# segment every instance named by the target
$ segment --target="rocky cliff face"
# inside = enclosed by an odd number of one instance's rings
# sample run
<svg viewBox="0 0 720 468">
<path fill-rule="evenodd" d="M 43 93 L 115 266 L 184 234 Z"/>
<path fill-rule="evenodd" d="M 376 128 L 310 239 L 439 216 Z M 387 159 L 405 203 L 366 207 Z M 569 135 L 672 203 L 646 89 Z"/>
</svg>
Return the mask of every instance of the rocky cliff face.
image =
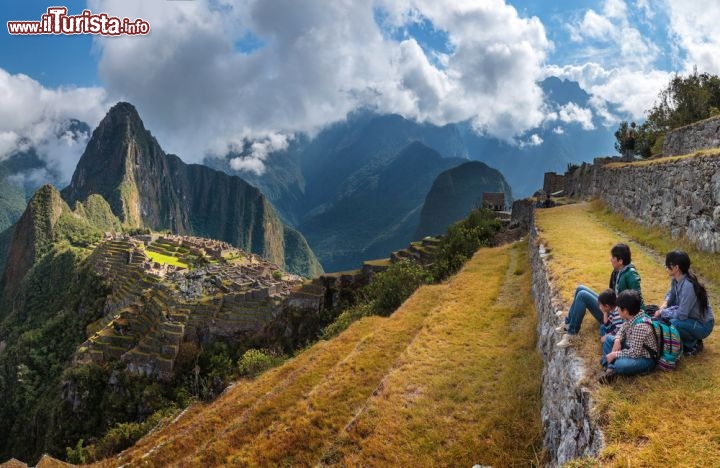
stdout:
<svg viewBox="0 0 720 468">
<path fill-rule="evenodd" d="M 294 272 L 307 276 L 314 276 L 322 271 L 319 264 L 303 239 L 286 246 L 286 235 L 295 238 L 303 237 L 283 224 L 272 207 L 259 191 L 241 179 L 200 165 L 187 165 L 175 155 L 166 155 L 156 140 L 145 128 L 135 108 L 127 103 L 120 103 L 113 107 L 97 128 L 79 162 L 70 184 L 61 194 L 70 204 L 85 200 L 92 194 L 99 194 L 108 201 L 113 212 L 126 227 L 146 227 L 156 230 L 170 229 L 173 233 L 198 235 L 226 241 L 245 250 L 261 255 L 282 266 L 292 265 Z"/>
<path fill-rule="evenodd" d="M 501 173 L 480 162 L 474 161 L 465 163 L 441 173 L 435 180 L 426 198 L 421 212 L 419 224 L 414 237 L 416 239 L 444 233 L 451 224 L 465 217 L 475 207 L 481 205 L 483 192 L 504 192 L 507 206 L 512 203 L 512 195 L 510 187 Z"/>
</svg>

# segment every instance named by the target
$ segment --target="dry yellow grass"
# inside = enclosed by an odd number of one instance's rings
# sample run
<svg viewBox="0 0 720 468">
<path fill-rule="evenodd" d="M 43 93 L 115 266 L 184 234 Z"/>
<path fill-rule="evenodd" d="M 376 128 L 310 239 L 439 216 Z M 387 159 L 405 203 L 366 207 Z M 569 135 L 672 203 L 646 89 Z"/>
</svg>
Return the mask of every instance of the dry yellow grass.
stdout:
<svg viewBox="0 0 720 468">
<path fill-rule="evenodd" d="M 496 466 L 527 466 L 541 464 L 540 443 L 541 439 L 539 391 L 541 361 L 535 349 L 535 333 L 536 321 L 530 293 L 530 276 L 525 242 L 510 250 L 510 261 L 481 249 L 462 274 L 453 280 L 440 307 L 399 359 L 395 367 L 383 380 L 377 391 L 324 458 L 324 463 L 351 466 L 469 466 L 475 463 Z"/>
<path fill-rule="evenodd" d="M 175 422 L 147 436 L 119 457 L 103 462 L 107 467 L 121 464 L 152 466 L 306 466 L 337 462 L 350 465 L 378 466 L 399 465 L 419 460 L 422 466 L 459 466 L 482 462 L 502 466 L 509 463 L 525 465 L 535 462 L 540 439 L 539 402 L 541 364 L 534 347 L 535 313 L 529 293 L 529 272 L 524 243 L 480 251 L 457 276 L 445 284 L 422 287 L 389 318 L 364 317 L 333 340 L 318 343 L 284 365 L 253 380 L 238 383 L 210 405 L 195 405 Z"/>
<path fill-rule="evenodd" d="M 713 335 L 705 341 L 705 351 L 699 356 L 684 358 L 676 371 L 665 373 L 658 371 L 648 376 L 621 378 L 609 388 L 594 385 L 597 415 L 606 436 L 606 446 L 599 461 L 604 466 L 718 466 L 720 459 L 720 407 L 714 403 L 720 396 L 720 364 Z M 646 229 L 606 212 L 600 204 L 581 203 L 537 212 L 537 223 L 541 231 L 540 236 L 551 250 L 551 272 L 568 306 L 577 283 L 583 282 L 597 290 L 606 287 L 610 270 L 609 251 L 614 242 L 627 242 L 633 250 L 633 260 L 641 274 L 643 294 L 648 303 L 660 303 L 669 283 L 664 267 L 664 252 L 657 253 L 639 244 L 665 246 L 670 234 L 657 230 Z M 586 317 L 581 334 L 585 337 L 579 351 L 589 368 L 599 370 L 600 345 L 597 339 L 597 323 L 590 317 Z M 717 305 L 717 283 L 708 282 L 711 299 Z"/>
<path fill-rule="evenodd" d="M 605 167 L 616 169 L 631 166 L 644 166 L 664 164 L 692 158 L 709 157 L 716 157 L 720 154 L 720 150 L 716 149 L 708 149 L 706 150 L 702 150 L 687 154 L 675 156 L 668 156 L 632 162 L 615 162 L 607 164 Z"/>
</svg>

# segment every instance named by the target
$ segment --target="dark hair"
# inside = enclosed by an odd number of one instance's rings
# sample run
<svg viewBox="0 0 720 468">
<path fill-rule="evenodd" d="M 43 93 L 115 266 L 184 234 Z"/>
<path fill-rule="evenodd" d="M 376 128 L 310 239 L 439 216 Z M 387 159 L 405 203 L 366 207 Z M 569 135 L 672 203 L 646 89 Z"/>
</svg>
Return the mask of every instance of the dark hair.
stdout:
<svg viewBox="0 0 720 468">
<path fill-rule="evenodd" d="M 598 295 L 598 303 L 609 306 L 614 308 L 617 304 L 616 299 L 616 292 L 612 289 L 606 289 Z"/>
<path fill-rule="evenodd" d="M 640 310 L 641 306 L 641 300 L 639 292 L 635 290 L 628 289 L 621 292 L 617 297 L 617 306 L 621 309 L 627 310 L 630 315 L 633 316 L 637 315 Z"/>
<path fill-rule="evenodd" d="M 631 263 L 631 252 L 629 247 L 627 244 L 619 243 L 614 246 L 611 250 L 611 255 L 614 257 L 623 261 L 623 265 L 626 266 Z"/>
<path fill-rule="evenodd" d="M 689 271 L 691 260 L 686 252 L 678 250 L 670 251 L 666 256 L 665 263 L 666 267 L 678 266 L 680 270 L 692 284 L 698 303 L 700 310 L 700 314 L 704 319 L 708 306 L 708 297 L 706 289 L 702 283 L 701 284 L 695 274 Z"/>
</svg>

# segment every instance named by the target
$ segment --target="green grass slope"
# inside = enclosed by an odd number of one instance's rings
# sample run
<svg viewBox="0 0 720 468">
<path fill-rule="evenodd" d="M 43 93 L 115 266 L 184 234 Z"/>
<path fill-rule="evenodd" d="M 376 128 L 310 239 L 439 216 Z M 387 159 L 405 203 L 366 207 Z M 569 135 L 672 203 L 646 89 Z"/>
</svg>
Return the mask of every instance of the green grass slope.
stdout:
<svg viewBox="0 0 720 468">
<path fill-rule="evenodd" d="M 165 424 L 116 457 L 102 462 L 102 466 L 217 466 L 284 466 L 335 465 L 397 466 L 413 464 L 419 466 L 525 465 L 541 463 L 540 387 L 541 363 L 535 349 L 535 312 L 530 294 L 530 276 L 526 242 L 497 248 L 481 249 L 456 276 L 442 284 L 421 287 L 391 317 L 364 317 L 331 341 L 321 341 L 279 367 L 269 371 L 254 380 L 241 380 L 211 404 L 195 404 L 173 422 Z"/>
<path fill-rule="evenodd" d="M 608 466 L 716 466 L 720 457 L 720 407 L 714 403 L 720 395 L 720 362 L 715 334 L 705 340 L 705 351 L 697 356 L 683 358 L 678 369 L 672 372 L 655 372 L 650 375 L 618 379 L 612 386 L 602 387 L 593 381 L 599 374 L 600 345 L 597 335 L 598 324 L 591 318 L 586 318 L 581 332 L 582 342 L 577 351 L 589 370 L 589 384 L 596 402 L 596 416 L 605 434 L 605 447 L 598 459 L 589 464 Z M 547 245 L 550 255 L 550 273 L 568 310 L 576 284 L 582 283 L 598 291 L 607 287 L 610 269 L 609 250 L 616 242 L 625 242 L 631 246 L 633 261 L 642 277 L 642 290 L 646 303 L 660 304 L 670 284 L 664 265 L 664 254 L 675 247 L 688 251 L 693 262 L 693 266 L 706 283 L 712 304 L 717 308 L 720 289 L 720 274 L 717 255 L 699 252 L 681 239 L 673 240 L 668 233 L 658 229 L 649 229 L 615 215 L 596 201 L 537 211 L 536 222 L 541 242 Z"/>
</svg>

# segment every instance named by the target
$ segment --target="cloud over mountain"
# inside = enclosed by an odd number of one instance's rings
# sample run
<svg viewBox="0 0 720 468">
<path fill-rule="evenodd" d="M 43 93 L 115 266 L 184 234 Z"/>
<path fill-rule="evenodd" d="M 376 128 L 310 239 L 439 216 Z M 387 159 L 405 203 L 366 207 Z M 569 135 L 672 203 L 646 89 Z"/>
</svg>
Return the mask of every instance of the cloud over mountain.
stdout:
<svg viewBox="0 0 720 468">
<path fill-rule="evenodd" d="M 439 124 L 469 119 L 478 130 L 508 140 L 543 122 L 543 95 L 537 84 L 549 44 L 540 20 L 521 18 L 515 9 L 500 0 L 468 4 L 453 2 L 368 0 L 348 2 L 274 0 L 163 2 L 92 0 L 90 4 L 94 10 L 149 20 L 153 29 L 148 37 L 98 38 L 100 75 L 110 93 L 136 103 L 156 132 L 172 134 L 170 149 L 189 159 L 199 159 L 205 151 L 226 152 L 230 143 L 279 133 L 314 132 L 328 123 L 342 119 L 349 111 L 363 107 Z M 446 53 L 430 50 L 402 30 L 420 25 L 444 32 Z M 252 167 L 252 154 L 247 154 L 242 162 Z"/>
<path fill-rule="evenodd" d="M 77 135 L 68 125 L 70 118 L 78 119 L 95 126 L 107 110 L 105 101 L 106 95 L 102 88 L 70 88 L 48 89 L 28 76 L 20 74 L 11 74 L 0 68 L 0 148 L 0 160 L 5 159 L 17 151 L 23 151 L 34 148 L 41 159 L 45 160 L 49 168 L 58 172 L 65 180 L 69 179 L 90 135 Z M 42 178 L 40 173 L 32 176 Z"/>
</svg>

